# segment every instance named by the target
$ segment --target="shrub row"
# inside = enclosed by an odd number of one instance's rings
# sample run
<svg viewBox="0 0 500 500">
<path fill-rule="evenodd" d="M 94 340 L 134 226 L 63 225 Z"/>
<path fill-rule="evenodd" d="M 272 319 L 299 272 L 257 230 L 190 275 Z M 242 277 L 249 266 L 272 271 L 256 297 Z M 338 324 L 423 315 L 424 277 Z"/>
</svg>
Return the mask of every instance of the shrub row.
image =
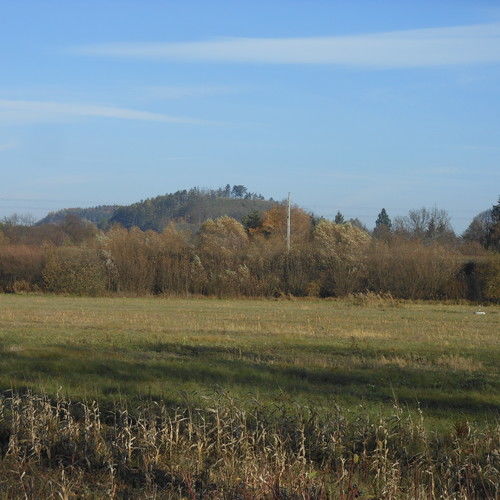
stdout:
<svg viewBox="0 0 500 500">
<path fill-rule="evenodd" d="M 249 232 L 237 221 L 228 217 L 204 222 L 197 235 L 187 234 L 170 225 L 161 233 L 133 228 L 128 230 L 117 226 L 105 233 L 99 233 L 77 245 L 24 245 L 0 244 L 0 286 L 4 291 L 17 292 L 36 290 L 67 294 L 96 295 L 115 292 L 130 294 L 199 294 L 225 296 L 271 296 L 286 294 L 328 297 L 367 292 L 387 294 L 404 299 L 465 299 L 483 301 L 500 299 L 500 253 L 483 253 L 469 258 L 451 247 L 398 237 L 381 240 L 352 225 L 321 221 L 295 238 L 291 249 L 288 253 L 282 235 L 274 232 Z"/>
</svg>

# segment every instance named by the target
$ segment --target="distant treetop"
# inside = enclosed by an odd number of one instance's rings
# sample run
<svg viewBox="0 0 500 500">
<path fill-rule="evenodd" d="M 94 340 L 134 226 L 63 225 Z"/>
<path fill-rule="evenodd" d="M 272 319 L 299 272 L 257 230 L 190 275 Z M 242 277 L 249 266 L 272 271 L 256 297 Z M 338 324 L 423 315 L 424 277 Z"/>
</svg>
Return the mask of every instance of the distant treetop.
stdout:
<svg viewBox="0 0 500 500">
<path fill-rule="evenodd" d="M 375 225 L 377 227 L 384 226 L 389 229 L 392 227 L 392 223 L 390 218 L 388 214 L 387 213 L 385 208 L 382 208 L 382 209 L 378 215 Z"/>
<path fill-rule="evenodd" d="M 345 219 L 343 215 L 340 211 L 337 211 L 337 214 L 335 215 L 334 222 L 337 224 L 343 224 L 345 221 Z"/>
</svg>

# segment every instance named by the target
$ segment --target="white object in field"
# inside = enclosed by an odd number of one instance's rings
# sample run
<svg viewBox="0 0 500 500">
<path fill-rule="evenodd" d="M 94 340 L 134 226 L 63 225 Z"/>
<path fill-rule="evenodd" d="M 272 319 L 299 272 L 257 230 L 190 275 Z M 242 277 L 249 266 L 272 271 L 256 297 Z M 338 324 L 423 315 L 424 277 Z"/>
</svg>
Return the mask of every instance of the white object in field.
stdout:
<svg viewBox="0 0 500 500">
<path fill-rule="evenodd" d="M 475 314 L 478 315 L 484 315 L 487 313 L 483 311 L 476 311 Z"/>
</svg>

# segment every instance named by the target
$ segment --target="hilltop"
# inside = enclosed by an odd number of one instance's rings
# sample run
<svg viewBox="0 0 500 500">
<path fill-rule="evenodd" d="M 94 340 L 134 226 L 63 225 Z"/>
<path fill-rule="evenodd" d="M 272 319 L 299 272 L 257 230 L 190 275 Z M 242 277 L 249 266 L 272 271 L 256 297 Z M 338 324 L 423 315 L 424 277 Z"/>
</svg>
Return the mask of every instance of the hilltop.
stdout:
<svg viewBox="0 0 500 500">
<path fill-rule="evenodd" d="M 186 227 L 196 228 L 206 219 L 227 215 L 241 221 L 243 217 L 253 211 L 263 211 L 268 209 L 276 203 L 273 199 L 265 199 L 262 195 L 249 192 L 244 185 L 226 186 L 222 188 L 210 190 L 195 188 L 162 195 L 137 202 L 130 205 L 104 205 L 87 208 L 69 208 L 50 213 L 36 224 L 58 223 L 64 220 L 67 215 L 74 215 L 91 222 L 102 228 L 106 228 L 114 224 L 119 224 L 128 228 L 136 226 L 144 230 L 154 230 L 161 231 L 169 222 L 174 221 Z"/>
</svg>

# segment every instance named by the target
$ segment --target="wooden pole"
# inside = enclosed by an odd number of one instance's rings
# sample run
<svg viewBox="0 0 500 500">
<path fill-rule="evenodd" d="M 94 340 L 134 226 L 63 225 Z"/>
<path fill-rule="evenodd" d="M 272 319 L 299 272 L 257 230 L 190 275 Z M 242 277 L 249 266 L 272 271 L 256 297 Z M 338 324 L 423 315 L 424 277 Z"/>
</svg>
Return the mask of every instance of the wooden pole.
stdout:
<svg viewBox="0 0 500 500">
<path fill-rule="evenodd" d="M 287 217 L 287 235 L 286 239 L 287 247 L 287 252 L 291 251 L 290 250 L 291 244 L 291 202 L 290 193 L 288 193 Z"/>
</svg>

